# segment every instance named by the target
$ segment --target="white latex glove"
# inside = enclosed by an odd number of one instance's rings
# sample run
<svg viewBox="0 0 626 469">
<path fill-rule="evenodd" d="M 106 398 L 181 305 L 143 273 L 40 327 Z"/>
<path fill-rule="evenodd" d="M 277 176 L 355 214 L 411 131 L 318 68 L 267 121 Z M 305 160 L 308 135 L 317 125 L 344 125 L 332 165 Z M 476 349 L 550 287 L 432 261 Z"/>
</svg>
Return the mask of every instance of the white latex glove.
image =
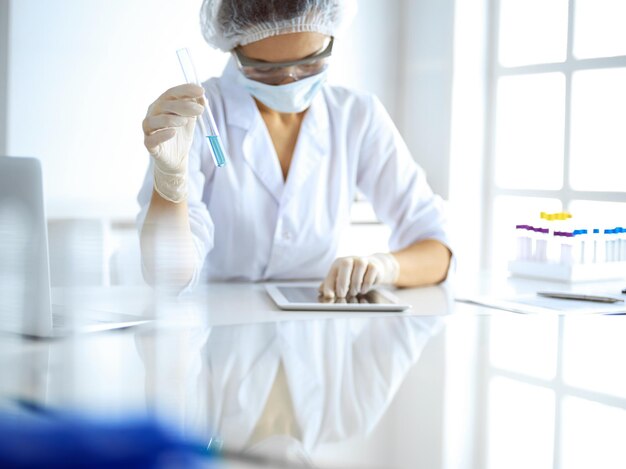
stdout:
<svg viewBox="0 0 626 469">
<path fill-rule="evenodd" d="M 344 298 L 366 293 L 375 285 L 384 284 L 395 284 L 399 275 L 399 264 L 395 257 L 388 253 L 379 253 L 369 256 L 362 257 L 356 256 L 339 258 L 334 261 L 329 272 L 320 287 L 320 291 L 325 298 Z"/>
<path fill-rule="evenodd" d="M 202 87 L 192 84 L 183 84 L 168 90 L 149 106 L 146 117 L 143 122 L 144 144 L 154 160 L 154 189 L 165 199 L 175 203 L 183 202 L 187 197 L 187 164 L 189 151 L 192 143 L 196 119 L 204 110 L 204 91 Z"/>
</svg>

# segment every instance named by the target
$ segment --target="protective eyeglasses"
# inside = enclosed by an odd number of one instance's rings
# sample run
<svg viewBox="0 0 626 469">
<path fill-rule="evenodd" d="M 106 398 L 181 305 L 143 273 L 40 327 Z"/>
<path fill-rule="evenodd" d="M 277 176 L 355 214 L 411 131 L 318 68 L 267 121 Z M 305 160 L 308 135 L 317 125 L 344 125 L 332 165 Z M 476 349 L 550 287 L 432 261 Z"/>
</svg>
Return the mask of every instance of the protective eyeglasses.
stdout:
<svg viewBox="0 0 626 469">
<path fill-rule="evenodd" d="M 239 68 L 246 77 L 252 80 L 271 85 L 278 85 L 284 81 L 288 77 L 298 81 L 320 73 L 328 68 L 328 59 L 332 53 L 334 37 L 330 37 L 330 41 L 324 50 L 312 56 L 298 60 L 285 62 L 270 62 L 260 61 L 247 57 L 241 53 L 239 49 L 235 49 L 234 53 L 238 63 Z"/>
</svg>

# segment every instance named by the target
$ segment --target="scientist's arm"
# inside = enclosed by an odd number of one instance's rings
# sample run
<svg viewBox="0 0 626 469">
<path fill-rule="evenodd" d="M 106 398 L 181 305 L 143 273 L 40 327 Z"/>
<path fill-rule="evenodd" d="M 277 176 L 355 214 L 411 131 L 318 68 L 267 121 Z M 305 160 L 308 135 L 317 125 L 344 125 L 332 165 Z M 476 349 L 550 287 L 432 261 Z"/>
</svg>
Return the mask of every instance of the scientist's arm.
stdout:
<svg viewBox="0 0 626 469">
<path fill-rule="evenodd" d="M 356 148 L 360 148 L 357 175 L 357 187 L 371 203 L 379 219 L 391 228 L 392 232 L 389 244 L 392 252 L 378 253 L 367 256 L 355 256 L 339 258 L 332 265 L 320 289 L 325 297 L 343 297 L 364 293 L 379 284 L 413 287 L 436 284 L 446 279 L 451 257 L 448 247 L 445 216 L 441 198 L 434 194 L 428 184 L 424 173 L 411 156 L 409 151 L 383 106 L 377 99 L 373 98 L 358 114 L 366 131 L 354 138 Z M 353 121 L 359 123 L 358 117 Z"/>
<path fill-rule="evenodd" d="M 403 249 L 392 253 L 398 263 L 399 269 L 398 275 L 395 284 L 400 287 L 411 287 L 435 284 L 439 283 L 446 279 L 451 259 L 451 253 L 449 249 L 438 240 L 430 239 L 418 241 Z"/>
<path fill-rule="evenodd" d="M 434 239 L 423 239 L 414 243 L 403 249 L 389 253 L 379 253 L 368 256 L 350 256 L 336 259 L 320 287 L 320 292 L 327 298 L 342 297 L 349 297 L 365 293 L 377 284 L 387 284 L 402 287 L 414 287 L 438 284 L 446 279 L 451 257 L 451 252 L 443 243 Z"/>
<path fill-rule="evenodd" d="M 197 258 L 191 232 L 187 200 L 188 186 L 187 181 L 189 153 L 192 144 L 196 118 L 203 110 L 203 100 L 204 90 L 199 86 L 188 84 L 175 87 L 167 91 L 151 104 L 143 122 L 144 142 L 153 160 L 154 188 L 140 237 L 144 274 L 148 282 L 181 286 L 188 284 L 195 271 Z"/>
<path fill-rule="evenodd" d="M 196 266 L 196 256 L 189 222 L 187 202 L 174 203 L 164 199 L 154 190 L 152 196 L 148 212 L 141 232 L 140 241 L 144 274 L 149 284 L 164 284 L 182 287 L 189 283 L 194 273 Z"/>
</svg>

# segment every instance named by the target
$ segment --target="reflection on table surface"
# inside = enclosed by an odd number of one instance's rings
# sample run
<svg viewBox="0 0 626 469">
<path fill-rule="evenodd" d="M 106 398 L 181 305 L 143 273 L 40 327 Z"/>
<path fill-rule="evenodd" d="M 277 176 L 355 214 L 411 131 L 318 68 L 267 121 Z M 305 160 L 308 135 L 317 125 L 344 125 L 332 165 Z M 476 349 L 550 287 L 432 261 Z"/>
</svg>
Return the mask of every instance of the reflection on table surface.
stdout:
<svg viewBox="0 0 626 469">
<path fill-rule="evenodd" d="M 0 395 L 5 408 L 14 410 L 10 403 L 16 396 L 54 408 L 71 409 L 98 416 L 115 417 L 152 414 L 184 435 L 222 444 L 224 448 L 286 459 L 320 467 L 447 468 L 556 467 L 560 468 L 625 467 L 626 403 L 626 373 L 622 362 L 626 352 L 626 319 L 618 316 L 546 317 L 494 312 L 490 315 L 476 315 L 477 308 L 460 304 L 451 316 L 345 317 L 229 325 L 180 324 L 77 337 L 62 341 L 39 342 L 3 337 L 0 341 Z"/>
</svg>

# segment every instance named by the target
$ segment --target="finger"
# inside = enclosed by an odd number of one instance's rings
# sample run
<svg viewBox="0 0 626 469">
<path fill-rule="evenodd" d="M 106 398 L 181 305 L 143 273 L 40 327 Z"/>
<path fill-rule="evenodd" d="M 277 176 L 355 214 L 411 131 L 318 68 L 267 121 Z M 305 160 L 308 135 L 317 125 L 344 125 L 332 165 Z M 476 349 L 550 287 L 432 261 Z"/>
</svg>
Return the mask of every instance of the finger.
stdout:
<svg viewBox="0 0 626 469">
<path fill-rule="evenodd" d="M 143 130 L 145 135 L 150 135 L 156 131 L 161 130 L 167 128 L 177 127 L 181 127 L 187 124 L 189 118 L 181 116 L 169 115 L 160 114 L 160 115 L 146 117 L 143 122 Z"/>
<path fill-rule="evenodd" d="M 334 288 L 336 280 L 337 270 L 337 266 L 334 262 L 321 286 L 321 292 L 324 297 L 332 299 L 335 297 L 335 290 Z"/>
<path fill-rule="evenodd" d="M 172 138 L 176 135 L 176 129 L 164 129 L 144 137 L 144 144 L 150 153 L 154 153 L 159 145 Z"/>
<path fill-rule="evenodd" d="M 153 105 L 150 109 L 158 109 L 158 107 L 161 103 L 170 102 L 189 102 L 196 103 L 204 107 L 207 102 L 206 98 L 203 96 L 197 98 L 185 97 L 166 99 L 161 98 L 153 103 Z"/>
<path fill-rule="evenodd" d="M 320 295 L 317 301 L 323 304 L 329 304 L 334 302 L 334 298 L 331 298 Z"/>
<path fill-rule="evenodd" d="M 152 115 L 165 114 L 171 114 L 188 117 L 194 117 L 202 114 L 204 107 L 196 102 L 189 100 L 175 100 L 171 101 L 163 101 L 159 103 Z"/>
<path fill-rule="evenodd" d="M 360 292 L 364 277 L 368 264 L 364 259 L 360 258 L 356 258 L 354 261 L 353 266 L 351 277 L 349 292 L 349 296 L 356 296 Z"/>
<path fill-rule="evenodd" d="M 202 87 L 192 83 L 188 83 L 186 84 L 182 84 L 171 88 L 164 92 L 159 98 L 164 100 L 186 98 L 190 98 L 194 99 L 204 97 L 204 90 Z"/>
<path fill-rule="evenodd" d="M 377 266 L 371 263 L 369 263 L 366 270 L 361 287 L 360 292 L 362 294 L 364 294 L 371 290 L 372 286 L 376 283 L 379 272 Z"/>
<path fill-rule="evenodd" d="M 335 285 L 335 293 L 337 297 L 341 298 L 345 298 L 347 294 L 349 289 L 351 276 L 353 267 L 353 258 L 346 258 L 341 260 L 338 264 L 338 268 Z"/>
</svg>

